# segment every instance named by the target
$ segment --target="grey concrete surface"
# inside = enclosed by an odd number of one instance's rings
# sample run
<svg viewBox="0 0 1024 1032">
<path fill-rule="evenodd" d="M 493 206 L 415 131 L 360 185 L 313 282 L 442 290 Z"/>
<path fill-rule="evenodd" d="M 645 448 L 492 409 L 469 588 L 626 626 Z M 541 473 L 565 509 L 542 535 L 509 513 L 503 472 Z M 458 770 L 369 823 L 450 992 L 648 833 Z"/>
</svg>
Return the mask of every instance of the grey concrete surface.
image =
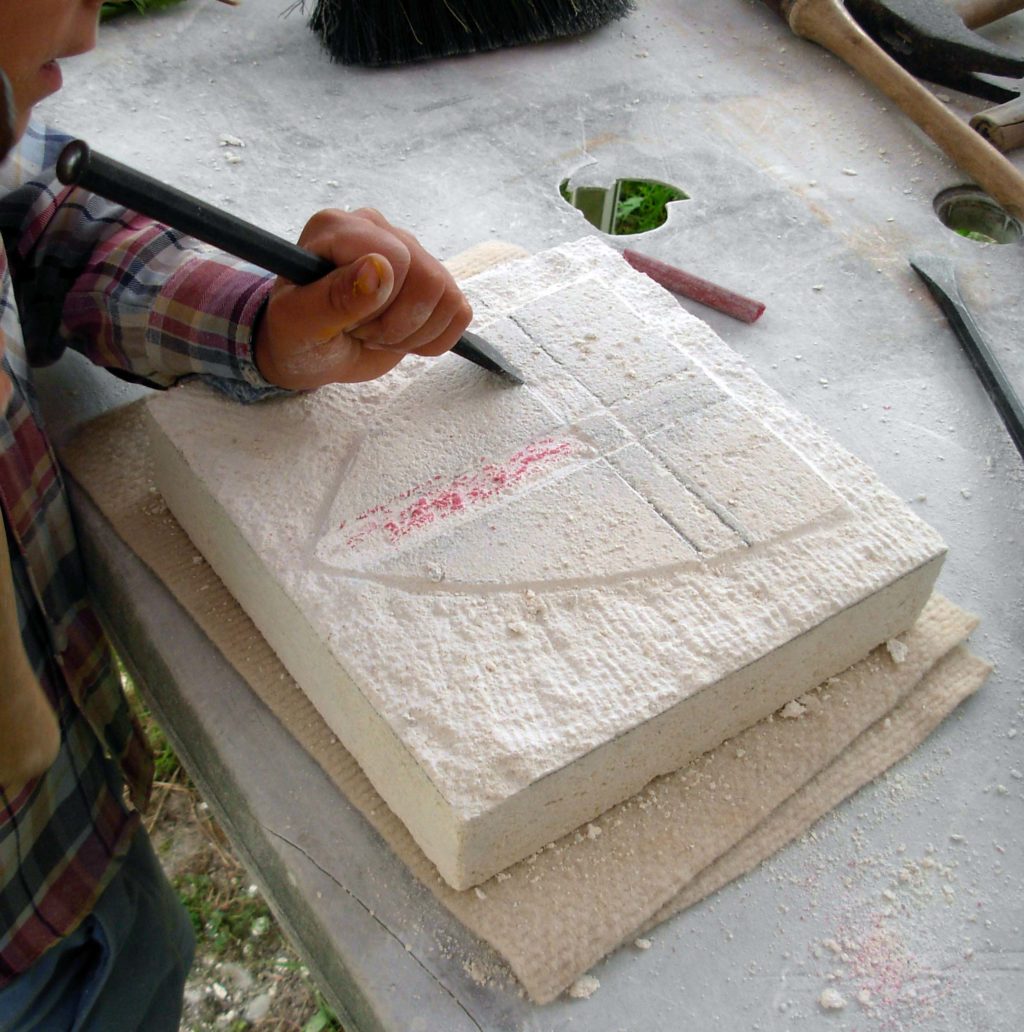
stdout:
<svg viewBox="0 0 1024 1032">
<path fill-rule="evenodd" d="M 602 988 L 590 999 L 534 1008 L 500 978 L 478 985 L 471 973 L 493 960 L 406 874 L 82 498 L 81 519 L 102 608 L 190 768 L 352 1029 L 624 1030 L 799 1029 L 1011 1032 L 1024 1014 L 1024 592 L 1024 469 L 976 377 L 906 258 L 914 251 L 951 255 L 981 327 L 1024 392 L 1024 249 L 981 245 L 952 234 L 933 216 L 932 198 L 963 178 L 915 127 L 833 57 L 794 36 L 764 5 L 748 0 L 641 0 L 634 16 L 586 38 L 379 72 L 332 65 L 286 0 L 246 0 L 241 8 L 191 0 L 163 16 L 109 25 L 98 52 L 67 64 L 67 90 L 46 105 L 49 119 L 111 154 L 289 237 L 319 207 L 376 205 L 444 256 L 491 237 L 538 249 L 593 231 L 556 193 L 561 178 L 607 184 L 619 176 L 653 176 L 687 191 L 661 229 L 622 242 L 767 302 L 765 317 L 748 327 L 686 301 L 783 394 L 869 464 L 946 537 L 951 549 L 939 588 L 983 618 L 973 648 L 997 665 L 989 683 L 913 755 L 757 871 L 653 932 L 651 950 L 624 949 L 594 969 Z M 41 376 L 58 432 L 137 393 L 69 357 Z M 1024 49 L 1023 13 L 985 31 Z M 845 1008 L 825 1013 L 818 998 L 831 985 L 845 997 Z M 981 105 L 948 93 L 949 106 L 964 117 Z M 227 162 L 224 133 L 246 142 Z"/>
</svg>

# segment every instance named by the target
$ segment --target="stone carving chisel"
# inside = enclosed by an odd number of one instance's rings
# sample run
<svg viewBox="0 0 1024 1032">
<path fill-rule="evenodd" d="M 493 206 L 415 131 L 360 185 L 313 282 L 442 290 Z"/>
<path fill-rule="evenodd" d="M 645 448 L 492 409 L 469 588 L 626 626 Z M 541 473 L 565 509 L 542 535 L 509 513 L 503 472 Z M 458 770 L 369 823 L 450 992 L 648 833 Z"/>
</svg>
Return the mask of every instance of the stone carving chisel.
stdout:
<svg viewBox="0 0 1024 1032">
<path fill-rule="evenodd" d="M 927 286 L 955 332 L 963 348 L 1000 415 L 1020 454 L 1024 459 L 1024 407 L 996 357 L 990 349 L 960 293 L 952 260 L 934 255 L 919 255 L 910 258 L 910 264 Z"/>
<path fill-rule="evenodd" d="M 83 140 L 75 140 L 65 146 L 58 159 L 57 176 L 63 184 L 80 186 L 110 201 L 142 214 L 301 285 L 314 282 L 335 269 L 333 263 L 265 230 L 136 170 L 94 151 Z M 494 347 L 477 335 L 467 331 L 453 349 L 453 353 L 505 378 L 515 384 L 523 384 L 523 377 Z"/>
</svg>

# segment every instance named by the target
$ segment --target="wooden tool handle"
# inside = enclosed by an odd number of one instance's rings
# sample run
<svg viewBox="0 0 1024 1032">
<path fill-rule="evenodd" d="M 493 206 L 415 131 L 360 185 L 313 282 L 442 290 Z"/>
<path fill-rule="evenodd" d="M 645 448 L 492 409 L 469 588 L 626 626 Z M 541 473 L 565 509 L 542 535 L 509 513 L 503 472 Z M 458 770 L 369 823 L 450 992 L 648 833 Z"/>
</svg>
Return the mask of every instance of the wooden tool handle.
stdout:
<svg viewBox="0 0 1024 1032">
<path fill-rule="evenodd" d="M 959 167 L 1015 217 L 1024 219 L 1024 175 L 995 148 L 970 128 L 878 46 L 857 24 L 838 0 L 794 0 L 780 6 L 794 32 L 824 47 L 843 60 L 895 102 Z"/>
<path fill-rule="evenodd" d="M 1024 0 L 957 0 L 953 7 L 968 28 L 974 29 L 991 23 L 1024 8 Z"/>
<path fill-rule="evenodd" d="M 970 120 L 970 126 L 999 150 L 1005 152 L 1024 146 L 1024 96 L 1020 96 L 1006 103 L 977 113 Z"/>
</svg>

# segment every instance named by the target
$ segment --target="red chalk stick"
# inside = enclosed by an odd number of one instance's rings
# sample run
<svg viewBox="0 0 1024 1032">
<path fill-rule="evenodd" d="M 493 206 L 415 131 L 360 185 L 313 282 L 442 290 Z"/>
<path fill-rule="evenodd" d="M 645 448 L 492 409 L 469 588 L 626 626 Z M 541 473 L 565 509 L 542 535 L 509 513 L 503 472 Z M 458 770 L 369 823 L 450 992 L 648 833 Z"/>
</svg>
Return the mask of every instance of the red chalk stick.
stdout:
<svg viewBox="0 0 1024 1032">
<path fill-rule="evenodd" d="M 665 288 L 722 312 L 736 319 L 749 323 L 755 322 L 766 309 L 763 303 L 746 297 L 658 260 L 629 249 L 624 249 L 622 255 L 632 267 L 645 274 Z"/>
</svg>

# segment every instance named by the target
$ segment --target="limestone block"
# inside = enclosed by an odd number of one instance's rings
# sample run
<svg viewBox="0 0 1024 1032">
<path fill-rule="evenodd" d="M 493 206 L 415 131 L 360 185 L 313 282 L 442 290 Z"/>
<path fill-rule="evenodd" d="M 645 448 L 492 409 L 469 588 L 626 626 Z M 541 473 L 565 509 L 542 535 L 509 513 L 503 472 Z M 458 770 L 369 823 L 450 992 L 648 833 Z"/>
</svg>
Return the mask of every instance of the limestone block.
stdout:
<svg viewBox="0 0 1024 1032">
<path fill-rule="evenodd" d="M 910 626 L 930 592 L 944 554 L 943 542 L 861 464 L 783 402 L 711 330 L 602 243 L 589 238 L 480 275 L 466 285 L 481 317 L 476 327 L 528 375 L 528 385 L 517 389 L 455 357 L 407 362 L 381 381 L 240 407 L 195 383 L 157 397 L 148 408 L 159 484 L 169 506 L 444 878 L 458 889 L 480 882 L 782 706 Z"/>
</svg>

